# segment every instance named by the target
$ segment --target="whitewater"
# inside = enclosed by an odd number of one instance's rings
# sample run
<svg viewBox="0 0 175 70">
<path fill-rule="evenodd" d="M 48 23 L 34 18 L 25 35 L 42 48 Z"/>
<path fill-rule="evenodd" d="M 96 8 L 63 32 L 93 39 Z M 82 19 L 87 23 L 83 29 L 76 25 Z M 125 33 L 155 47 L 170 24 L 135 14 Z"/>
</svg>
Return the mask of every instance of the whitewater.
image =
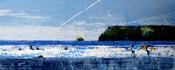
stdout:
<svg viewBox="0 0 175 70">
<path fill-rule="evenodd" d="M 0 69 L 3 70 L 175 70 L 175 42 L 173 41 L 109 41 L 105 42 L 97 41 L 48 41 L 0 41 Z M 151 45 L 147 51 L 140 48 L 140 47 L 137 46 L 147 45 Z M 130 45 L 134 45 L 133 49 Z M 136 51 L 133 54 L 132 51 Z M 149 52 L 149 56 L 147 52 L 148 50 Z M 150 48 L 155 48 L 153 49 Z"/>
<path fill-rule="evenodd" d="M 132 57 L 147 57 L 148 55 L 146 51 L 141 49 L 138 47 L 133 49 L 135 52 L 135 54 L 132 54 L 131 51 L 131 44 L 134 42 L 103 42 L 105 43 L 101 42 L 64 42 L 39 42 L 37 41 L 33 42 L 33 40 L 31 44 L 31 42 L 20 42 L 16 43 L 12 42 L 7 44 L 2 43 L 5 45 L 0 45 L 0 58 L 3 59 L 25 59 L 41 57 L 41 56 L 45 58 L 92 58 L 113 58 Z M 139 42 L 138 42 L 134 45 L 138 45 L 138 46 L 146 44 L 151 44 L 152 47 L 156 49 L 154 50 L 147 49 L 150 51 L 149 57 L 169 57 L 174 58 L 175 54 L 175 50 L 174 47 L 175 47 L 174 43 L 168 44 L 167 43 L 169 42 L 155 42 L 151 43 L 143 42 L 145 43 Z M 31 45 L 32 43 L 32 47 Z M 11 45 L 8 45 L 9 44 Z"/>
</svg>

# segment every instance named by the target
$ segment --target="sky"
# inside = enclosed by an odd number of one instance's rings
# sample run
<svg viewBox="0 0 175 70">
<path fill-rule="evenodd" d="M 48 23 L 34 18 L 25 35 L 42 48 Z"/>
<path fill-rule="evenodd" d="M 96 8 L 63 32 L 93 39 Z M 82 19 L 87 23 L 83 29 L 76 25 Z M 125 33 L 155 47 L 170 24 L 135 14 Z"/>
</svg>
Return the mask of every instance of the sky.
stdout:
<svg viewBox="0 0 175 70">
<path fill-rule="evenodd" d="M 76 40 L 76 36 L 81 36 L 86 40 L 97 40 L 101 33 L 103 33 L 108 26 L 123 25 L 121 26 L 137 25 L 135 26 L 144 25 L 174 25 L 175 23 L 175 0 L 0 0 L 0 40 Z"/>
</svg>

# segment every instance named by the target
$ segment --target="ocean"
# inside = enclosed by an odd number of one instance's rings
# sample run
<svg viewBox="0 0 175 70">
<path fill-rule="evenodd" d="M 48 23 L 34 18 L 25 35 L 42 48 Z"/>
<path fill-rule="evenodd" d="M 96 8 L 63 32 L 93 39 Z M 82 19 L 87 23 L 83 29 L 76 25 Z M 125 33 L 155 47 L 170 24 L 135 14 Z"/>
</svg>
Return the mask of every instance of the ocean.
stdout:
<svg viewBox="0 0 175 70">
<path fill-rule="evenodd" d="M 0 43 L 0 69 L 5 70 L 9 69 L 12 70 L 43 70 L 122 70 L 131 70 L 129 69 L 136 70 L 167 70 L 171 70 L 175 69 L 175 60 L 174 62 L 175 54 L 175 42 L 173 41 L 46 41 L 48 40 L 42 41 L 23 41 L 1 40 Z M 145 50 L 142 49 L 138 46 L 144 46 L 146 45 L 151 45 L 148 49 L 149 53 Z M 131 50 L 131 45 L 135 45 L 134 46 Z M 134 52 L 133 54 L 131 51 L 132 49 Z M 151 48 L 154 48 L 153 51 Z"/>
</svg>

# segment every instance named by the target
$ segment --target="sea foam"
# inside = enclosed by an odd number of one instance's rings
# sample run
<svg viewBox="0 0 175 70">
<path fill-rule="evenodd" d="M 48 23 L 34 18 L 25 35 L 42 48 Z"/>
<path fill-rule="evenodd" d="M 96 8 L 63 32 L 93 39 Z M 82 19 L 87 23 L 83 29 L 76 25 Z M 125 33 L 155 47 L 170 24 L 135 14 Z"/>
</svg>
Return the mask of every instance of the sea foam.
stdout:
<svg viewBox="0 0 175 70">
<path fill-rule="evenodd" d="M 131 53 L 131 51 L 129 47 L 128 48 L 119 46 L 118 47 L 110 46 L 96 45 L 98 46 L 80 46 L 62 45 L 48 45 L 36 46 L 32 46 L 33 49 L 32 49 L 27 45 L 2 45 L 4 46 L 0 46 L 0 58 L 5 58 L 3 59 L 10 58 L 20 58 L 24 59 L 33 58 L 41 56 L 48 58 L 61 58 L 59 57 L 68 58 L 84 58 L 89 57 L 110 58 L 114 58 L 131 57 L 143 57 L 148 56 L 147 52 L 145 50 L 137 49 L 135 50 L 135 54 Z M 163 47 L 160 45 L 156 47 L 155 46 L 156 50 L 152 51 L 150 50 L 149 58 L 150 57 L 174 57 L 175 53 L 175 50 L 171 47 L 173 46 L 165 46 Z"/>
</svg>

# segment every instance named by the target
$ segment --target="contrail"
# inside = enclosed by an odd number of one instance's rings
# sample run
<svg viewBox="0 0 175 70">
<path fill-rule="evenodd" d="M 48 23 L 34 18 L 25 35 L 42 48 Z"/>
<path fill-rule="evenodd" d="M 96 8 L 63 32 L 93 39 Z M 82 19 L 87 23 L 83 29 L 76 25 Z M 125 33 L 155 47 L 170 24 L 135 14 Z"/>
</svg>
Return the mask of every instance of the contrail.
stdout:
<svg viewBox="0 0 175 70">
<path fill-rule="evenodd" d="M 89 9 L 95 5 L 102 0 L 98 0 L 96 1 L 91 4 L 86 8 L 82 10 L 67 20 L 60 26 L 62 26 L 66 24 L 76 17 Z"/>
</svg>

